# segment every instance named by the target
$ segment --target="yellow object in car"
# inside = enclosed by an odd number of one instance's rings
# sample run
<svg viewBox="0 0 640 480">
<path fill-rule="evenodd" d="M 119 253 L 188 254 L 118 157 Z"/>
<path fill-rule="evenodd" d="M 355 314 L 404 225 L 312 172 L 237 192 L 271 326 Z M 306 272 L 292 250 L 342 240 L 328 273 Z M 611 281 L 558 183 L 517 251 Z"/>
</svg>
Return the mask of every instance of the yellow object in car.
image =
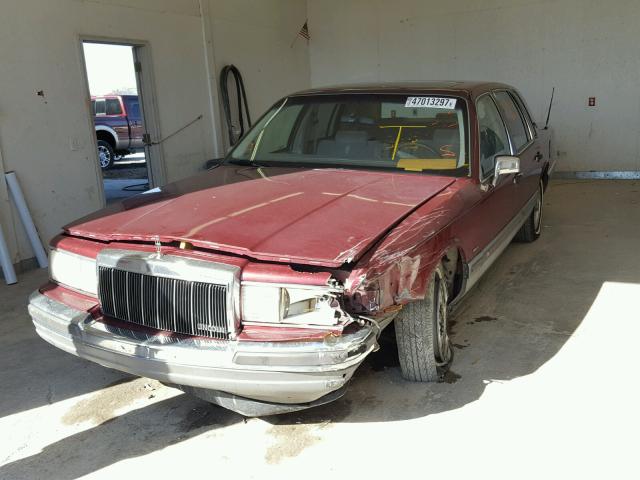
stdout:
<svg viewBox="0 0 640 480">
<path fill-rule="evenodd" d="M 453 170 L 457 168 L 457 159 L 453 158 L 439 159 L 400 159 L 397 163 L 397 168 L 399 168 L 410 171 L 437 170 Z"/>
</svg>

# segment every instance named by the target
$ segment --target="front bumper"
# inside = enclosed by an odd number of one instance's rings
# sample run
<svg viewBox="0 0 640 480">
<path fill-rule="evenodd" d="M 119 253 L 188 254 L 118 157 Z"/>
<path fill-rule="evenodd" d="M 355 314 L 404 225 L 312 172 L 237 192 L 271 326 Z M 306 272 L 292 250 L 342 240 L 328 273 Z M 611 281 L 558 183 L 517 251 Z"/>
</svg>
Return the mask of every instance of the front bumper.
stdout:
<svg viewBox="0 0 640 480">
<path fill-rule="evenodd" d="M 367 355 L 377 348 L 375 331 L 368 327 L 338 337 L 330 336 L 321 341 L 295 342 L 259 342 L 221 341 L 197 338 L 182 338 L 115 327 L 95 319 L 87 312 L 71 308 L 36 291 L 31 295 L 28 308 L 37 332 L 44 340 L 65 351 L 108 367 L 172 384 L 186 386 L 186 391 L 199 392 L 215 391 L 227 397 L 249 399 L 264 404 L 276 404 L 283 408 L 276 409 L 279 413 L 300 408 L 335 399 Z"/>
</svg>

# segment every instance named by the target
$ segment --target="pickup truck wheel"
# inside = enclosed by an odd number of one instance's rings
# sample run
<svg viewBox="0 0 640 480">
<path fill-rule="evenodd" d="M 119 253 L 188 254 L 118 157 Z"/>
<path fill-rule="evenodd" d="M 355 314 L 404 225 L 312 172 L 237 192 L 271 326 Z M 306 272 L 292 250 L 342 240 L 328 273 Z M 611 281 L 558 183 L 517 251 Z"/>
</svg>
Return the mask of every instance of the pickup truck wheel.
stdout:
<svg viewBox="0 0 640 480">
<path fill-rule="evenodd" d="M 535 205 L 531 213 L 518 232 L 515 237 L 515 241 L 529 243 L 535 241 L 540 236 L 542 225 L 543 202 L 544 198 L 544 187 L 543 180 L 540 179 Z"/>
<path fill-rule="evenodd" d="M 410 303 L 404 307 L 395 321 L 395 327 L 400 365 L 403 377 L 409 381 L 426 382 L 438 381 L 448 369 L 453 357 L 451 346 L 447 331 L 447 285 L 442 265 L 438 265 L 431 275 L 427 294 L 423 300 Z"/>
<path fill-rule="evenodd" d="M 111 145 L 107 142 L 103 140 L 97 140 L 98 158 L 100 166 L 103 170 L 107 170 L 113 166 L 115 154 L 113 149 Z"/>
</svg>

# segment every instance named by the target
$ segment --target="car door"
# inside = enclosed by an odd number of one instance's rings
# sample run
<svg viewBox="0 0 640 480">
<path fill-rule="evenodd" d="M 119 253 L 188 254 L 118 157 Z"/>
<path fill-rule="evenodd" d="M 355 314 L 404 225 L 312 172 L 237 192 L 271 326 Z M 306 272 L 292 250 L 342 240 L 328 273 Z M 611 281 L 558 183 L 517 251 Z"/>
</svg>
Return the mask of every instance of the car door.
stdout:
<svg viewBox="0 0 640 480">
<path fill-rule="evenodd" d="M 514 203 L 515 187 L 512 175 L 503 175 L 498 178 L 494 187 L 493 183 L 496 156 L 505 155 L 512 155 L 512 150 L 509 135 L 494 99 L 490 92 L 480 96 L 476 101 L 476 108 L 478 124 L 479 154 L 479 176 L 480 184 L 478 188 L 481 199 L 466 216 L 465 223 L 465 241 L 472 241 L 467 247 L 473 257 L 482 252 L 497 236 L 515 214 L 515 207 Z"/>
<path fill-rule="evenodd" d="M 496 157 L 504 155 L 513 155 L 515 151 L 505 122 L 492 92 L 488 92 L 479 96 L 476 100 L 476 111 L 478 128 L 479 162 L 479 184 L 474 194 L 478 199 L 460 222 L 460 238 L 469 264 L 469 268 L 466 288 L 470 288 L 477 281 L 510 241 L 513 230 L 511 223 L 521 209 L 518 197 L 518 186 L 515 174 L 502 175 L 494 181 Z"/>
<path fill-rule="evenodd" d="M 126 107 L 127 116 L 130 128 L 130 148 L 143 148 L 143 141 L 144 127 L 143 125 L 139 102 L 139 97 L 135 96 L 126 97 L 125 103 Z"/>
<path fill-rule="evenodd" d="M 515 192 L 519 208 L 522 208 L 537 190 L 539 181 L 543 156 L 533 125 L 530 124 L 530 120 L 516 100 L 515 93 L 507 90 L 499 90 L 494 92 L 494 96 L 508 130 L 514 152 L 520 159 L 520 174 L 516 177 L 517 185 Z"/>
<path fill-rule="evenodd" d="M 128 143 L 129 135 L 128 128 L 123 111 L 123 107 L 119 97 L 107 97 L 105 100 L 105 115 L 104 119 L 106 124 L 110 126 L 116 133 L 118 138 L 116 147 L 118 150 L 128 148 Z"/>
</svg>

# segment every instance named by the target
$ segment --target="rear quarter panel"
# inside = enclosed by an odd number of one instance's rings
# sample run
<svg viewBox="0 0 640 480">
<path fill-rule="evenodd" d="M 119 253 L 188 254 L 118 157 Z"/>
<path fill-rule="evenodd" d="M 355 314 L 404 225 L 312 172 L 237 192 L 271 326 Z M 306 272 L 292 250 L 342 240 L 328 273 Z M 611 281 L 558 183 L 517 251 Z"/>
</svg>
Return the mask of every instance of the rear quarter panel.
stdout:
<svg viewBox="0 0 640 480">
<path fill-rule="evenodd" d="M 548 171 L 547 172 L 549 176 L 552 173 L 556 165 L 556 160 L 554 140 L 554 131 L 551 126 L 546 128 L 540 129 L 539 128 L 538 133 L 540 145 L 545 158 L 545 167 Z"/>
</svg>

